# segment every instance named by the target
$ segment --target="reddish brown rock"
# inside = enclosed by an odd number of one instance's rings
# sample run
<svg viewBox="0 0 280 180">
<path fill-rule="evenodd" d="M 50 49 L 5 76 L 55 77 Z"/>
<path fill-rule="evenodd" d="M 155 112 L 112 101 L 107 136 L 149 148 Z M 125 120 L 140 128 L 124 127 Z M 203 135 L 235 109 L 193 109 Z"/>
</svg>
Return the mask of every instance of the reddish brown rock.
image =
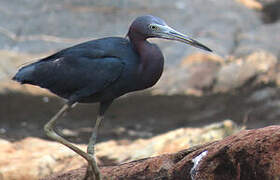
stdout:
<svg viewBox="0 0 280 180">
<path fill-rule="evenodd" d="M 198 180 L 219 179 L 223 180 L 236 179 L 236 180 L 243 179 L 249 180 L 280 179 L 280 126 L 271 126 L 265 128 L 253 130 L 245 130 L 235 135 L 226 138 L 220 141 L 213 142 L 208 144 L 181 151 L 177 153 L 158 156 L 135 161 L 115 166 L 111 166 L 100 168 L 105 179 L 124 179 L 128 180 L 145 179 L 162 179 L 191 180 L 193 179 Z M 85 172 L 85 168 L 80 168 L 64 174 L 57 174 L 46 178 L 43 180 L 54 180 L 83 179 Z"/>
</svg>

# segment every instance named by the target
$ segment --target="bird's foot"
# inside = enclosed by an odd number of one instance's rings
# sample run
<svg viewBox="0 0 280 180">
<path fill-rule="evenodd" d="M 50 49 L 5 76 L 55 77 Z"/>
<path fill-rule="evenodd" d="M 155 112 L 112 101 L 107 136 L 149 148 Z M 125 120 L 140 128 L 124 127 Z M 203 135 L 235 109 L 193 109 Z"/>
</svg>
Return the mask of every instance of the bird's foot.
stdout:
<svg viewBox="0 0 280 180">
<path fill-rule="evenodd" d="M 86 173 L 84 180 L 102 180 L 101 175 L 101 174 L 97 165 L 95 162 L 90 163 L 89 161 Z"/>
<path fill-rule="evenodd" d="M 88 166 L 87 169 L 86 174 L 84 180 L 96 180 L 95 175 L 93 172 L 92 168 L 90 167 L 92 166 Z"/>
</svg>

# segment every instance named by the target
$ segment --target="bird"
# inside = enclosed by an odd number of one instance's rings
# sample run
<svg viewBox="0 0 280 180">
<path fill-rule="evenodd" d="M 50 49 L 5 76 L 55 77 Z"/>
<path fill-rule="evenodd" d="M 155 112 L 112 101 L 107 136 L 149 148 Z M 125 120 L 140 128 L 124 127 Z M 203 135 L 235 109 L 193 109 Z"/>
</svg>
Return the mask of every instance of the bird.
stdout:
<svg viewBox="0 0 280 180">
<path fill-rule="evenodd" d="M 128 32 L 125 37 L 108 37 L 87 41 L 59 51 L 51 55 L 24 66 L 19 69 L 12 79 L 22 84 L 29 84 L 41 87 L 47 89 L 58 96 L 66 100 L 64 106 L 44 125 L 44 131 L 48 137 L 68 147 L 84 158 L 88 163 L 85 179 L 89 178 L 92 179 L 101 180 L 102 176 L 99 168 L 96 162 L 95 156 L 94 145 L 96 144 L 98 128 L 103 119 L 106 111 L 115 99 L 127 93 L 146 89 L 155 85 L 161 77 L 164 66 L 164 57 L 159 47 L 155 44 L 148 41 L 151 38 L 160 38 L 182 42 L 212 53 L 211 49 L 190 37 L 179 32 L 167 25 L 165 21 L 158 17 L 151 15 L 144 15 L 136 18 L 130 26 Z M 77 103 L 99 103 L 98 113 L 93 130 L 87 148 L 86 153 L 58 134 L 54 129 L 57 120 L 65 113 L 69 111 Z"/>
</svg>

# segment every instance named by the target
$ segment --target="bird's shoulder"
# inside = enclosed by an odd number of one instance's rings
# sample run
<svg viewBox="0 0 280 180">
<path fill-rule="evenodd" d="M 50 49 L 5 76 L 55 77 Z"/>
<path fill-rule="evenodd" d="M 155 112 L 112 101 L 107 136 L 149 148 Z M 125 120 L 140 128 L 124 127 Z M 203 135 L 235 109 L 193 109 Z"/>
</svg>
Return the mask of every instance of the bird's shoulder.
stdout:
<svg viewBox="0 0 280 180">
<path fill-rule="evenodd" d="M 84 57 L 94 59 L 100 59 L 110 57 L 121 58 L 127 54 L 129 54 L 133 53 L 130 42 L 125 38 L 117 37 L 106 37 L 108 38 L 104 38 L 93 40 L 87 41 L 62 50 L 58 52 L 40 60 L 41 62 L 44 61 L 56 61 L 54 60 L 63 58 L 65 60 L 68 58 L 72 59 Z"/>
</svg>

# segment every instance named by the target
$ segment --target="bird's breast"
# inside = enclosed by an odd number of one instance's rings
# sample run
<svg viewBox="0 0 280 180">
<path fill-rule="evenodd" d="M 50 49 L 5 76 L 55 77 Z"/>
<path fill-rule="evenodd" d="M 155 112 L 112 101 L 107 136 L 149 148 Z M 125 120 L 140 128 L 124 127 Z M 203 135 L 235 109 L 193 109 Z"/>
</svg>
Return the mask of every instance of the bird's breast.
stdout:
<svg viewBox="0 0 280 180">
<path fill-rule="evenodd" d="M 164 65 L 164 60 L 163 55 L 159 52 L 155 53 L 155 50 L 152 54 L 142 57 L 141 63 L 140 63 L 138 71 L 139 75 L 139 78 L 143 87 L 146 88 L 153 86 L 160 78 L 162 74 Z"/>
<path fill-rule="evenodd" d="M 127 57 L 125 59 L 126 64 L 125 69 L 123 72 L 122 80 L 126 83 L 122 83 L 127 92 L 138 90 L 142 90 L 150 87 L 154 85 L 160 78 L 162 74 L 163 70 L 164 62 L 164 58 L 160 50 L 157 45 L 150 43 L 146 41 L 139 42 L 134 42 L 135 44 L 131 46 L 132 53 Z"/>
</svg>

